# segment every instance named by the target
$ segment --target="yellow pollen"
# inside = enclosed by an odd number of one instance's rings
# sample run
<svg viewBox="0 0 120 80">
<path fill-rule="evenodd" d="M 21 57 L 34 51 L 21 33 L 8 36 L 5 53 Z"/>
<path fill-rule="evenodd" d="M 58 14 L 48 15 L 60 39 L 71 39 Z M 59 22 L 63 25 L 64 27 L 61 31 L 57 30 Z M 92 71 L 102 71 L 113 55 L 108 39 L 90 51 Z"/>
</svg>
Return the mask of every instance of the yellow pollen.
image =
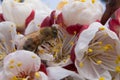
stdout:
<svg viewBox="0 0 120 80">
<path fill-rule="evenodd" d="M 35 75 L 36 78 L 40 78 L 40 76 L 39 72 L 36 72 Z"/>
<path fill-rule="evenodd" d="M 76 33 L 78 32 L 74 31 L 74 35 L 78 34 Z"/>
<path fill-rule="evenodd" d="M 103 44 L 101 43 L 103 42 L 99 42 L 99 45 Z"/>
<path fill-rule="evenodd" d="M 79 65 L 81 69 L 84 65 L 83 62 L 80 62 Z"/>
<path fill-rule="evenodd" d="M 18 80 L 16 76 L 12 77 L 12 79 L 10 80 Z"/>
<path fill-rule="evenodd" d="M 102 62 L 103 61 L 99 60 L 97 62 L 98 65 L 102 64 Z"/>
<path fill-rule="evenodd" d="M 66 62 L 66 59 L 63 59 L 63 62 Z"/>
<path fill-rule="evenodd" d="M 120 66 L 118 66 L 115 68 L 116 72 L 120 72 Z"/>
<path fill-rule="evenodd" d="M 70 42 L 70 46 L 71 44 L 73 47 L 74 43 L 75 42 Z"/>
<path fill-rule="evenodd" d="M 81 0 L 81 2 L 86 2 L 86 0 Z"/>
<path fill-rule="evenodd" d="M 120 62 L 120 55 L 118 55 L 116 60 L 115 61 L 116 64 L 119 64 Z"/>
<path fill-rule="evenodd" d="M 62 0 L 62 1 L 58 3 L 57 8 L 59 10 L 61 10 L 67 3 L 68 5 L 68 1 L 66 0 Z"/>
<path fill-rule="evenodd" d="M 18 63 L 17 66 L 20 67 L 22 66 L 22 63 Z"/>
<path fill-rule="evenodd" d="M 89 48 L 88 51 L 88 53 L 92 53 L 93 51 L 93 50 Z"/>
<path fill-rule="evenodd" d="M 99 80 L 105 80 L 105 78 L 104 77 L 100 77 Z"/>
<path fill-rule="evenodd" d="M 44 50 L 39 50 L 39 53 L 42 54 L 44 53 Z"/>
<path fill-rule="evenodd" d="M 24 80 L 28 80 L 25 78 L 21 79 Z"/>
<path fill-rule="evenodd" d="M 32 56 L 33 59 L 37 57 L 36 56 Z"/>
<path fill-rule="evenodd" d="M 15 0 L 13 1 L 20 2 L 21 2 L 21 0 Z"/>
<path fill-rule="evenodd" d="M 60 51 L 57 49 L 53 49 L 54 52 L 57 53 Z"/>
<path fill-rule="evenodd" d="M 1 61 L 4 57 L 1 53 L 0 55 L 0 59 Z"/>
<path fill-rule="evenodd" d="M 113 49 L 112 45 L 108 44 L 106 45 L 102 48 L 106 51 L 110 50 L 108 49 Z"/>
<path fill-rule="evenodd" d="M 92 0 L 92 3 L 95 3 L 96 1 L 97 0 Z"/>
<path fill-rule="evenodd" d="M 8 67 L 11 69 L 13 69 L 15 67 L 11 65 L 11 66 Z"/>
<path fill-rule="evenodd" d="M 105 30 L 105 27 L 103 26 L 98 29 L 100 30 Z"/>
</svg>

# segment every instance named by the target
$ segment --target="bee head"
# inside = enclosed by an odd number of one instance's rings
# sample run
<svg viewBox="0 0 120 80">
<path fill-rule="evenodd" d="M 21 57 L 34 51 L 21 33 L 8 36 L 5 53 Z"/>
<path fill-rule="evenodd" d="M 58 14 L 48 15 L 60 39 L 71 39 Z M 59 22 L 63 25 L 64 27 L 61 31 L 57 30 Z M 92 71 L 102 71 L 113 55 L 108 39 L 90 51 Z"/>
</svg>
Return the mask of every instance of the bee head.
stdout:
<svg viewBox="0 0 120 80">
<path fill-rule="evenodd" d="M 40 30 L 40 34 L 41 34 L 47 39 L 56 38 L 58 33 L 57 29 L 55 28 L 57 27 L 46 27 Z"/>
</svg>

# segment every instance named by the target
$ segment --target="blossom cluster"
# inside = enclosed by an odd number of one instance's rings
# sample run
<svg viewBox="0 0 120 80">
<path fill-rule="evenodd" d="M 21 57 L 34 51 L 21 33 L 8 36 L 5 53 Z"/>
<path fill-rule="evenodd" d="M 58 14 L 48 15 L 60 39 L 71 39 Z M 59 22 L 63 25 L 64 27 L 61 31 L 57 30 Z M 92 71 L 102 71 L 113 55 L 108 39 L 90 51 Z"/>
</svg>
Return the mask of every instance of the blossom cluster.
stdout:
<svg viewBox="0 0 120 80">
<path fill-rule="evenodd" d="M 103 15 L 104 11 L 102 3 L 98 0 L 61 0 L 55 10 L 51 9 L 40 0 L 3 0 L 0 10 L 0 68 L 0 80 L 120 80 L 120 8 L 116 11 L 106 23 L 105 25 L 102 25 L 100 21 Z"/>
</svg>

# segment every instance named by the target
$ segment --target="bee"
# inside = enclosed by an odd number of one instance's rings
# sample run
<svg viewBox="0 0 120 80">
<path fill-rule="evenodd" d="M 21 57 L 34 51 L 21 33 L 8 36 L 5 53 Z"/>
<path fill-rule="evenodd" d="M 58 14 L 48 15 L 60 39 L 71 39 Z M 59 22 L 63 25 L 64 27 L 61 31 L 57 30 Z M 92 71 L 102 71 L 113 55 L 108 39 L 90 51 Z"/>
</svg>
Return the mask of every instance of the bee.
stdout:
<svg viewBox="0 0 120 80">
<path fill-rule="evenodd" d="M 22 39 L 20 45 L 21 45 L 20 48 L 21 49 L 32 51 L 36 52 L 37 49 L 39 45 L 40 45 L 45 41 L 55 38 L 57 38 L 57 36 L 58 32 L 56 27 L 47 27 L 40 29 L 40 30 L 27 35 Z"/>
</svg>

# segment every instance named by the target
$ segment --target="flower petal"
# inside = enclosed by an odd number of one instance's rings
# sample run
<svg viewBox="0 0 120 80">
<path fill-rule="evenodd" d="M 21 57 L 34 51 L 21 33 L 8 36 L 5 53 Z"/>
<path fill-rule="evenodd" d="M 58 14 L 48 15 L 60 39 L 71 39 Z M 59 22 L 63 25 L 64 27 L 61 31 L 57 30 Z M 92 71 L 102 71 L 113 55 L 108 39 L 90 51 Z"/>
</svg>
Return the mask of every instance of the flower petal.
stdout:
<svg viewBox="0 0 120 80">
<path fill-rule="evenodd" d="M 30 14 L 31 14 L 32 10 L 33 10 L 29 4 L 20 3 L 13 1 L 15 0 L 11 0 L 7 1 L 9 0 L 4 0 L 2 4 L 3 15 L 5 20 L 14 22 L 17 26 L 17 28 L 19 28 L 24 29 L 25 27 L 25 21 Z"/>
<path fill-rule="evenodd" d="M 15 74 L 13 75 L 16 76 L 21 75 L 19 76 L 27 75 L 31 72 L 35 72 L 39 70 L 41 62 L 39 57 L 34 53 L 29 51 L 21 50 L 14 52 L 6 56 L 4 60 L 4 70 L 6 73 L 10 73 L 12 74 L 7 74 L 8 77 L 14 77 L 11 75 Z"/>
<path fill-rule="evenodd" d="M 79 75 L 80 75 L 86 78 L 91 80 L 96 79 L 98 79 L 102 76 L 100 76 L 104 71 L 105 73 L 105 69 L 104 69 L 100 67 L 98 66 L 100 65 L 95 65 L 92 63 L 87 59 L 85 59 L 83 67 L 80 67 L 79 64 L 80 63 L 77 59 L 75 63 L 75 64 L 79 73 Z"/>
<path fill-rule="evenodd" d="M 47 68 L 49 80 L 60 80 L 66 77 L 71 76 L 75 79 L 73 80 L 85 80 L 83 78 L 76 73 L 65 69 L 60 67 L 49 67 Z"/>
<path fill-rule="evenodd" d="M 5 41 L 7 45 L 7 48 L 10 50 L 8 50 L 10 53 L 13 49 L 15 45 L 14 43 L 14 39 L 16 35 L 16 28 L 14 23 L 6 21 L 7 22 L 1 22 L 0 25 L 0 32 L 5 38 L 4 42 Z"/>
<path fill-rule="evenodd" d="M 83 31 L 80 35 L 77 43 L 75 47 L 75 52 L 76 58 L 80 59 L 79 60 L 85 55 L 81 54 L 77 54 L 80 53 L 84 53 L 86 49 L 84 48 L 87 48 L 89 43 L 94 37 L 96 32 L 98 31 L 99 27 L 103 26 L 100 24 L 101 23 L 95 22 L 91 24 L 88 28 L 88 29 Z M 87 39 L 86 40 L 86 38 L 87 38 Z"/>
<path fill-rule="evenodd" d="M 25 33 L 24 34 L 26 35 L 34 32 L 39 30 L 39 29 L 38 25 L 37 27 L 34 21 L 31 21 L 28 25 L 26 29 L 25 28 Z"/>
</svg>

